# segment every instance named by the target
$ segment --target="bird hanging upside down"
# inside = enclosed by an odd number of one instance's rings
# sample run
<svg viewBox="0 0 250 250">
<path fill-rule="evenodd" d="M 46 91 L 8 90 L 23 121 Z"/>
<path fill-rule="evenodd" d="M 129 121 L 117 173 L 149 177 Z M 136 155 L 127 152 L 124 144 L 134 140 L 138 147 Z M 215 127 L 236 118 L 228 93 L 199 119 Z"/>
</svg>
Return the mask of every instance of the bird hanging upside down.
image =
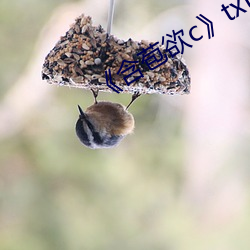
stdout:
<svg viewBox="0 0 250 250">
<path fill-rule="evenodd" d="M 95 99 L 95 103 L 91 106 L 87 108 L 85 112 L 82 109 L 78 104 L 78 107 L 80 114 L 76 124 L 76 133 L 81 142 L 86 146 L 92 149 L 103 148 L 109 148 L 118 145 L 121 140 L 127 135 L 133 132 L 134 126 L 134 119 L 131 113 L 130 114 L 127 110 L 129 107 L 140 94 L 136 93 L 132 96 L 132 99 L 128 106 L 126 107 L 120 104 L 104 101 L 97 102 L 98 92 L 92 91 Z"/>
</svg>

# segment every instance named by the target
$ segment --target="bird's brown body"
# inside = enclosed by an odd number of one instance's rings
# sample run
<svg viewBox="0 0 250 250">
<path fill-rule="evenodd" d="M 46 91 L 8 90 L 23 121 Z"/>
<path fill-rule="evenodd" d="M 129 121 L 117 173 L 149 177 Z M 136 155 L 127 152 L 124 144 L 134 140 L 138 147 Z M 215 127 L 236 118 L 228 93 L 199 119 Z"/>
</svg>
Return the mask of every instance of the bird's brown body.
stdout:
<svg viewBox="0 0 250 250">
<path fill-rule="evenodd" d="M 111 135 L 127 135 L 133 132 L 134 126 L 134 119 L 132 115 L 127 111 L 123 105 L 117 103 L 113 103 L 104 101 L 101 101 L 87 108 L 85 112 L 86 116 L 89 117 L 90 122 L 93 124 L 97 131 L 102 132 L 106 131 L 105 132 Z"/>
</svg>

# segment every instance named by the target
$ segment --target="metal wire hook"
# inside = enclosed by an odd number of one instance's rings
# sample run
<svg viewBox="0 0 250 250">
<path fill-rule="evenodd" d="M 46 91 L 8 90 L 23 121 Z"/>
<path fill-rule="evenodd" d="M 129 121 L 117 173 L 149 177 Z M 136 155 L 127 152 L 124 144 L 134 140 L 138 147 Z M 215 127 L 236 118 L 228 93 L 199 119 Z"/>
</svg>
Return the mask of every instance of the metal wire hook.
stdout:
<svg viewBox="0 0 250 250">
<path fill-rule="evenodd" d="M 110 0 L 110 4 L 109 8 L 108 17 L 107 32 L 110 36 L 111 33 L 112 26 L 113 20 L 114 10 L 115 4 L 115 0 Z"/>
</svg>

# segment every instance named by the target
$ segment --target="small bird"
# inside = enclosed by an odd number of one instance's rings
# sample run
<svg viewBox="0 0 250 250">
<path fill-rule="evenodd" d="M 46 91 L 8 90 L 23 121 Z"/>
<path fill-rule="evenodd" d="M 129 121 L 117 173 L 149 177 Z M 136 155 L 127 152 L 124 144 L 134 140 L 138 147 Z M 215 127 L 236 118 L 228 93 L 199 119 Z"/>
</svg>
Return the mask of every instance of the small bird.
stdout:
<svg viewBox="0 0 250 250">
<path fill-rule="evenodd" d="M 132 100 L 126 108 L 121 104 L 104 101 L 97 102 L 98 91 L 91 90 L 94 96 L 95 102 L 92 106 L 88 107 L 84 113 L 82 109 L 78 104 L 79 113 L 80 114 L 75 127 L 77 136 L 83 144 L 87 147 L 92 149 L 105 148 L 110 148 L 118 145 L 121 140 L 127 135 L 133 132 L 134 126 L 134 119 L 131 113 L 130 114 L 127 110 L 129 107 L 140 94 L 136 93 L 132 96 Z"/>
</svg>

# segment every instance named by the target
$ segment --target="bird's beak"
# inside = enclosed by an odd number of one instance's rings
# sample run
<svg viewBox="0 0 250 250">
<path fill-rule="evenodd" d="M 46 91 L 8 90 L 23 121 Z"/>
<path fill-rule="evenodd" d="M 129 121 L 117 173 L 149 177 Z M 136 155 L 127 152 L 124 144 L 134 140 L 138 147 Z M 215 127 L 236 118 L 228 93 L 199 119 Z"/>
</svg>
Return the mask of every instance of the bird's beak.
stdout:
<svg viewBox="0 0 250 250">
<path fill-rule="evenodd" d="M 86 118 L 85 114 L 79 105 L 78 104 L 78 109 L 80 114 L 80 118 Z"/>
</svg>

